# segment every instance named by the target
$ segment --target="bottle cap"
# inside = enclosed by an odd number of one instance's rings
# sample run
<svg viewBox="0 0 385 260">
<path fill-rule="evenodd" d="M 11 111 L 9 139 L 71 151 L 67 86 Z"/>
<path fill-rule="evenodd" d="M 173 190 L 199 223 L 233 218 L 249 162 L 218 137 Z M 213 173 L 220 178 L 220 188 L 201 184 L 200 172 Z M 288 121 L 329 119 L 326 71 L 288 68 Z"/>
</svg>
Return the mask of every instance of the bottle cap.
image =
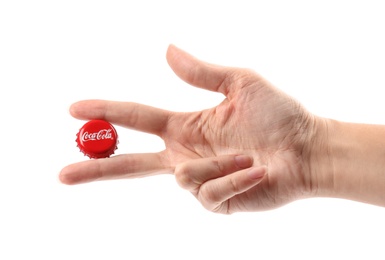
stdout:
<svg viewBox="0 0 385 260">
<path fill-rule="evenodd" d="M 76 143 L 82 153 L 90 158 L 96 158 L 94 159 L 103 158 L 107 158 L 111 156 L 117 148 L 118 141 L 118 137 L 117 133 L 115 129 L 109 122 L 102 120 L 91 120 L 86 123 L 82 126 L 77 134 Z"/>
</svg>

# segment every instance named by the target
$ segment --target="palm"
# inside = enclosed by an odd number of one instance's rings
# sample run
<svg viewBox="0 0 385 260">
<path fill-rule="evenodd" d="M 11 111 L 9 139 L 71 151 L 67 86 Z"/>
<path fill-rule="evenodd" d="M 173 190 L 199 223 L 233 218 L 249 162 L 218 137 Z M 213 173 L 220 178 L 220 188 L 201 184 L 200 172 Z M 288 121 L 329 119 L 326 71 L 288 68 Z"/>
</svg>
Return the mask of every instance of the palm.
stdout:
<svg viewBox="0 0 385 260">
<path fill-rule="evenodd" d="M 303 183 L 303 168 L 301 158 L 301 152 L 303 148 L 304 129 L 308 123 L 306 112 L 297 102 L 275 89 L 266 82 L 258 81 L 255 85 L 255 79 L 251 76 L 250 82 L 240 81 L 247 86 L 243 86 L 238 82 L 233 82 L 231 88 L 236 90 L 231 97 L 226 99 L 217 107 L 199 112 L 186 114 L 175 114 L 163 137 L 166 143 L 168 157 L 172 166 L 187 160 L 230 154 L 245 153 L 253 156 L 256 163 L 270 165 L 269 178 L 262 183 L 247 192 L 234 197 L 231 204 L 236 209 L 227 209 L 231 211 L 258 210 L 278 206 L 289 201 L 293 194 Z M 282 198 L 278 200 L 272 201 L 268 198 Z"/>
</svg>

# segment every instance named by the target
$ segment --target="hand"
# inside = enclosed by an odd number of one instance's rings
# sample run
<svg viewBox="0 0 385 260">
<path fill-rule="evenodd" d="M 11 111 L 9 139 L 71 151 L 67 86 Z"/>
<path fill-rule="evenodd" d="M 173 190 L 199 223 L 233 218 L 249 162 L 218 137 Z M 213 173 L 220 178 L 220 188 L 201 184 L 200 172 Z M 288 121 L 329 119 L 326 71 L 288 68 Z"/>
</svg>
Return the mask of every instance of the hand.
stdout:
<svg viewBox="0 0 385 260">
<path fill-rule="evenodd" d="M 271 209 L 292 201 L 312 194 L 314 179 L 309 170 L 310 148 L 314 135 L 317 118 L 308 112 L 296 101 L 279 90 L 253 71 L 246 69 L 224 67 L 206 63 L 171 45 L 167 52 L 167 61 L 176 74 L 183 80 L 190 84 L 207 90 L 219 92 L 224 95 L 224 100 L 216 107 L 197 112 L 185 113 L 167 111 L 135 103 L 116 102 L 97 100 L 81 101 L 72 105 L 70 111 L 72 116 L 79 119 L 104 119 L 114 124 L 157 135 L 164 140 L 166 149 L 158 153 L 118 155 L 107 159 L 90 160 L 66 166 L 60 173 L 60 180 L 67 185 L 99 180 L 142 177 L 167 172 L 173 172 L 180 186 L 192 192 L 207 210 L 227 214 L 239 211 L 254 211 Z"/>
</svg>

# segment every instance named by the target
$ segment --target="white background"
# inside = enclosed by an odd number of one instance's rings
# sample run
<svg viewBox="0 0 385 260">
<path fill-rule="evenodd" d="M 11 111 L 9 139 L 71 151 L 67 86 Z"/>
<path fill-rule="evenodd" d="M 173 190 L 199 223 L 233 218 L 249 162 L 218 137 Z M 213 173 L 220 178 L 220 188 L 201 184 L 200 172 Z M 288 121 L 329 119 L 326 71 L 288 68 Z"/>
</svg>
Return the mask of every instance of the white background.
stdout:
<svg viewBox="0 0 385 260">
<path fill-rule="evenodd" d="M 67 112 L 70 104 L 79 100 L 95 98 L 137 102 L 177 111 L 194 111 L 214 106 L 222 100 L 222 96 L 189 86 L 176 77 L 168 66 L 165 57 L 167 47 L 171 42 L 201 59 L 217 64 L 252 68 L 278 87 L 296 98 L 315 114 L 345 121 L 385 124 L 384 78 L 385 60 L 385 10 L 380 1 L 100 1 L 34 1 L 0 0 L 0 110 L 1 116 L 0 139 L 0 259 L 353 259 L 384 259 L 385 209 L 350 201 L 320 198 L 298 201 L 275 210 L 258 213 L 241 213 L 225 216 L 206 211 L 191 194 L 179 188 L 171 174 L 142 179 L 100 182 L 76 186 L 66 186 L 59 183 L 57 174 L 65 165 L 87 159 L 76 149 L 75 134 L 84 122 L 73 119 Z M 119 153 L 142 152 L 155 152 L 163 149 L 163 143 L 156 137 L 117 127 L 120 138 Z"/>
</svg>

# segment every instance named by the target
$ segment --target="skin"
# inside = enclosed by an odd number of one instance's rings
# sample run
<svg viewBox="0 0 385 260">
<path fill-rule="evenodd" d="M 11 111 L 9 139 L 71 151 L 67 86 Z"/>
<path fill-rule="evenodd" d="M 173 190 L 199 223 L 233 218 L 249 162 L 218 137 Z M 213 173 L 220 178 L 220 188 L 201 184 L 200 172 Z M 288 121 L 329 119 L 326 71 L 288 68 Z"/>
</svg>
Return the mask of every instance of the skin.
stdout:
<svg viewBox="0 0 385 260">
<path fill-rule="evenodd" d="M 63 184 L 76 184 L 100 180 L 143 177 L 163 173 L 173 173 L 179 186 L 191 192 L 209 211 L 226 214 L 243 211 L 257 211 L 273 209 L 299 199 L 320 196 L 345 198 L 385 206 L 385 175 L 383 169 L 385 151 L 374 137 L 385 133 L 384 127 L 380 126 L 357 125 L 349 124 L 318 117 L 308 112 L 300 103 L 275 87 L 255 72 L 248 69 L 225 67 L 204 62 L 170 44 L 166 57 L 169 64 L 177 76 L 193 86 L 224 94 L 224 99 L 218 106 L 201 111 L 186 113 L 168 111 L 131 102 L 119 102 L 99 100 L 87 100 L 74 103 L 70 109 L 70 114 L 75 118 L 84 120 L 103 119 L 114 124 L 156 135 L 163 139 L 166 149 L 158 153 L 118 155 L 107 159 L 90 160 L 69 165 L 61 170 L 59 177 Z M 357 167 L 362 160 L 370 167 Z M 378 150 L 372 151 L 372 141 Z M 368 153 L 363 153 L 363 143 Z"/>
</svg>

